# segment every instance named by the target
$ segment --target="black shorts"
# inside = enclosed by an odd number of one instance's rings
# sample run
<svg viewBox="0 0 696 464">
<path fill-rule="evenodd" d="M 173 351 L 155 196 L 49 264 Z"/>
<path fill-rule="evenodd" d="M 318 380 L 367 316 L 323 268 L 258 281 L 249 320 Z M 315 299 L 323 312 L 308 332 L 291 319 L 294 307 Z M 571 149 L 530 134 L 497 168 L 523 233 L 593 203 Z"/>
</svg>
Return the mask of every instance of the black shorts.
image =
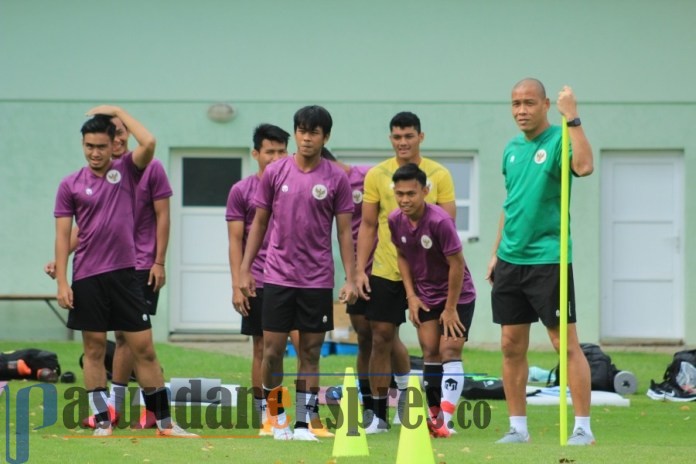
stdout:
<svg viewBox="0 0 696 464">
<path fill-rule="evenodd" d="M 471 302 L 457 305 L 456 309 L 460 320 L 466 329 L 465 335 L 466 341 L 470 340 L 470 331 L 474 313 L 475 305 L 475 299 Z M 444 303 L 430 308 L 429 312 L 424 311 L 421 309 L 418 316 L 421 323 L 433 320 L 439 320 L 440 317 L 444 309 Z M 440 324 L 440 329 L 441 333 L 444 333 L 444 327 Z"/>
<path fill-rule="evenodd" d="M 147 311 L 149 315 L 154 316 L 156 313 L 159 295 L 159 291 L 155 292 L 153 290 L 153 285 L 148 285 L 148 281 L 150 270 L 135 270 L 136 277 L 142 289 L 143 294 L 147 307 Z"/>
<path fill-rule="evenodd" d="M 242 317 L 241 328 L 241 334 L 249 336 L 262 336 L 263 334 L 262 316 L 263 294 L 263 288 L 256 288 L 256 297 L 248 298 L 250 308 L 248 316 Z"/>
<path fill-rule="evenodd" d="M 360 315 L 364 316 L 366 314 L 369 303 L 368 301 L 361 298 L 358 298 L 356 302 L 352 305 L 348 304 L 346 306 L 346 310 L 347 314 L 352 315 Z"/>
<path fill-rule="evenodd" d="M 133 268 L 112 271 L 78 280 L 73 282 L 72 286 L 74 302 L 74 308 L 68 311 L 68 320 L 67 325 L 70 329 L 84 331 L 105 332 L 115 330 L 134 332 L 151 329 L 151 324 L 142 290 Z"/>
<path fill-rule="evenodd" d="M 264 295 L 262 307 L 262 323 L 264 331 L 284 333 L 297 329 L 301 332 L 322 333 L 333 330 L 333 289 L 296 288 L 264 283 Z"/>
<path fill-rule="evenodd" d="M 406 292 L 402 281 L 393 281 L 372 275 L 370 275 L 369 280 L 371 291 L 365 315 L 368 320 L 379 322 L 389 322 L 396 325 L 400 325 L 406 321 L 406 313 L 408 306 L 406 298 Z"/>
<path fill-rule="evenodd" d="M 505 325 L 530 324 L 536 322 L 540 319 L 545 326 L 551 328 L 560 326 L 559 299 L 560 273 L 558 264 L 532 265 L 515 265 L 499 259 L 494 271 L 491 298 L 494 323 Z M 576 311 L 572 265 L 568 264 L 568 323 L 576 323 Z"/>
</svg>

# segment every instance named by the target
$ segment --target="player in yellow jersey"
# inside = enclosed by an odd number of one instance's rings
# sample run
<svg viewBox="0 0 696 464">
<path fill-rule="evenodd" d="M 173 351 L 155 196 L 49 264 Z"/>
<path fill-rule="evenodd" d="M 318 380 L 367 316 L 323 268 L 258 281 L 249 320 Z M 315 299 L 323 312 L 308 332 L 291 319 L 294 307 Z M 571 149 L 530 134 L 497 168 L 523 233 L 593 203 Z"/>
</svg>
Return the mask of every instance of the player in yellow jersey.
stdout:
<svg viewBox="0 0 696 464">
<path fill-rule="evenodd" d="M 372 349 L 369 362 L 370 386 L 373 398 L 373 411 L 366 411 L 365 420 L 367 433 L 387 432 L 387 401 L 392 369 L 399 390 L 404 391 L 407 387 L 410 364 L 407 350 L 398 335 L 399 325 L 406 321 L 407 299 L 397 263 L 397 253 L 391 239 L 387 221 L 389 213 L 398 208 L 393 189 L 392 176 L 398 168 L 408 163 L 415 163 L 426 173 L 429 192 L 425 201 L 440 205 L 454 218 L 456 210 L 454 184 L 450 173 L 444 166 L 430 159 L 421 156 L 420 145 L 424 139 L 419 118 L 411 112 L 401 112 L 394 116 L 390 123 L 390 139 L 396 155 L 371 168 L 365 177 L 362 216 L 362 221 L 358 235 L 357 252 L 357 286 L 361 298 L 368 300 L 365 317 L 369 320 L 372 333 Z M 439 405 L 442 364 L 430 363 L 424 366 L 424 377 L 427 383 L 426 392 L 430 406 Z M 364 270 L 373 248 L 375 237 L 378 237 L 371 276 L 366 275 Z"/>
</svg>

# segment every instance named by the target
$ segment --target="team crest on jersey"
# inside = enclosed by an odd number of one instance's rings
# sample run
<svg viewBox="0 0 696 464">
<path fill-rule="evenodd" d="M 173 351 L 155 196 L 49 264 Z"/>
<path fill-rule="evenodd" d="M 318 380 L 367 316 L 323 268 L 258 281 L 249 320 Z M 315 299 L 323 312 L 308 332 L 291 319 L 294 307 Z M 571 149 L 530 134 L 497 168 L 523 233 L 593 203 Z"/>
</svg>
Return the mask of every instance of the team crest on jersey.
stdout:
<svg viewBox="0 0 696 464">
<path fill-rule="evenodd" d="M 515 159 L 515 155 L 512 155 L 510 158 L 510 163 L 514 163 Z"/>
<path fill-rule="evenodd" d="M 421 238 L 421 244 L 425 249 L 429 249 L 431 248 L 433 244 L 432 240 L 429 236 L 425 235 L 424 234 Z"/>
<path fill-rule="evenodd" d="M 406 237 L 405 236 L 401 236 L 401 242 L 405 244 L 407 241 Z"/>
<path fill-rule="evenodd" d="M 327 187 L 322 184 L 316 184 L 312 189 L 312 194 L 315 199 L 319 200 L 323 200 L 327 195 L 328 191 Z"/>
<path fill-rule="evenodd" d="M 534 160 L 536 164 L 541 164 L 545 161 L 547 157 L 547 153 L 544 149 L 540 149 L 535 153 Z"/>
<path fill-rule="evenodd" d="M 286 193 L 290 190 L 289 189 L 288 185 L 285 185 L 285 184 L 281 186 L 281 192 Z"/>
<path fill-rule="evenodd" d="M 91 196 L 93 194 L 93 190 L 92 189 L 88 187 L 87 189 L 86 187 L 85 193 L 86 195 Z"/>
<path fill-rule="evenodd" d="M 121 173 L 118 171 L 113 169 L 108 171 L 106 175 L 106 179 L 109 183 L 114 184 L 118 184 L 121 180 Z"/>
<path fill-rule="evenodd" d="M 428 177 L 426 180 L 426 186 L 429 190 L 432 189 L 432 183 L 430 179 Z"/>
<path fill-rule="evenodd" d="M 363 194 L 362 192 L 358 190 L 354 190 L 352 193 L 352 197 L 354 204 L 359 204 L 362 202 L 363 198 Z"/>
</svg>

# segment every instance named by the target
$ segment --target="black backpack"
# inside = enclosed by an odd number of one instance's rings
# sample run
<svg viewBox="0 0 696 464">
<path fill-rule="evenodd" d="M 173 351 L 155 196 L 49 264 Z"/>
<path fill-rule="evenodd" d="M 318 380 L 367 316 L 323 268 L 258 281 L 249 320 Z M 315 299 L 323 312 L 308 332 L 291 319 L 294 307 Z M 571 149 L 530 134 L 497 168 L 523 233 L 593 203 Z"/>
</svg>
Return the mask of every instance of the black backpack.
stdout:
<svg viewBox="0 0 696 464">
<path fill-rule="evenodd" d="M 55 353 L 38 349 L 31 348 L 0 353 L 0 380 L 25 379 L 39 380 L 47 382 L 56 382 L 60 376 L 61 370 L 57 354 Z"/>
<path fill-rule="evenodd" d="M 483 400 L 487 399 L 500 400 L 505 399 L 505 397 L 502 380 L 500 378 L 483 375 L 475 375 L 473 376 L 466 376 L 461 396 L 467 399 L 474 400 Z"/>
<path fill-rule="evenodd" d="M 696 367 L 696 349 L 694 350 L 686 350 L 675 353 L 671 362 L 667 367 L 663 376 L 663 381 L 672 387 L 683 391 L 677 380 L 677 377 L 680 371 L 682 362 L 686 362 L 691 364 Z"/>
<path fill-rule="evenodd" d="M 580 346 L 588 361 L 591 373 L 591 386 L 592 390 L 597 390 L 615 392 L 614 383 L 614 378 L 619 371 L 611 361 L 610 356 L 603 352 L 597 344 L 583 343 Z M 559 364 L 551 372 L 546 386 L 559 386 Z M 555 380 L 551 381 L 555 374 Z"/>
</svg>

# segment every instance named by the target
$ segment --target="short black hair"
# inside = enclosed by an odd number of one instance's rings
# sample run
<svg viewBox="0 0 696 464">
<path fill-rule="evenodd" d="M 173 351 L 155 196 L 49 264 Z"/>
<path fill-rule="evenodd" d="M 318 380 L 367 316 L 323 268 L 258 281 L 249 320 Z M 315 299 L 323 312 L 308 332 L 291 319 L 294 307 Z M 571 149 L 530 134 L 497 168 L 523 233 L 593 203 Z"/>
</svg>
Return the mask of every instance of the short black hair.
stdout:
<svg viewBox="0 0 696 464">
<path fill-rule="evenodd" d="M 397 127 L 403 129 L 410 127 L 414 127 L 419 134 L 421 131 L 421 124 L 420 120 L 417 115 L 411 112 L 400 112 L 391 119 L 389 128 L 391 133 L 394 127 Z"/>
<path fill-rule="evenodd" d="M 116 128 L 111 120 L 112 116 L 101 114 L 96 114 L 84 123 L 81 129 L 82 137 L 89 133 L 103 133 L 108 135 L 112 141 L 115 137 Z"/>
<path fill-rule="evenodd" d="M 417 180 L 424 188 L 427 184 L 427 176 L 425 172 L 419 168 L 417 164 L 411 163 L 407 163 L 396 170 L 392 176 L 392 180 L 395 184 L 400 181 Z"/>
<path fill-rule="evenodd" d="M 326 159 L 330 161 L 337 161 L 337 158 L 331 153 L 332 152 L 325 147 L 322 147 L 321 156 L 321 157 Z"/>
<path fill-rule="evenodd" d="M 287 147 L 289 138 L 289 133 L 277 126 L 265 123 L 257 126 L 254 131 L 253 136 L 253 145 L 255 150 L 260 150 L 263 140 L 267 140 L 282 143 Z"/>
<path fill-rule="evenodd" d="M 294 114 L 294 128 L 295 132 L 299 128 L 307 130 L 312 130 L 319 127 L 323 130 L 324 135 L 330 134 L 331 132 L 333 122 L 330 113 L 323 107 L 316 105 L 312 105 L 301 108 Z"/>
</svg>

